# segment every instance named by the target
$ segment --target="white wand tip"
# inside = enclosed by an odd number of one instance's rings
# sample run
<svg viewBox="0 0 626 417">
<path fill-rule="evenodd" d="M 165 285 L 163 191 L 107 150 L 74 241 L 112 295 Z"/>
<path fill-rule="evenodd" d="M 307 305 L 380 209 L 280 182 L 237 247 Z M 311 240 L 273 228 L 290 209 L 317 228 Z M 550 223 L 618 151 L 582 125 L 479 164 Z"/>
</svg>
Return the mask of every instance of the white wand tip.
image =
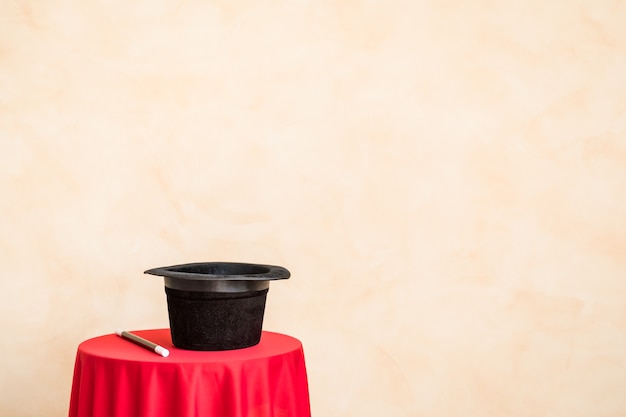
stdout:
<svg viewBox="0 0 626 417">
<path fill-rule="evenodd" d="M 168 357 L 169 355 L 169 350 L 160 346 L 158 346 L 155 348 L 155 352 L 159 354 L 164 357 Z"/>
</svg>

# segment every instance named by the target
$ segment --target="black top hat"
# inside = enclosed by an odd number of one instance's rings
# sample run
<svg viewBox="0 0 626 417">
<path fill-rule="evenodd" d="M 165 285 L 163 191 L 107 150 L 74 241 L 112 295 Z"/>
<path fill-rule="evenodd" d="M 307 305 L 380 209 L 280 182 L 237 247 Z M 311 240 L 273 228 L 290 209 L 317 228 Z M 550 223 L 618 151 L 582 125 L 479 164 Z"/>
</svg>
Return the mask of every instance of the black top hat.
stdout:
<svg viewBox="0 0 626 417">
<path fill-rule="evenodd" d="M 149 269 L 145 273 L 164 277 L 172 341 L 175 346 L 183 349 L 200 350 L 223 350 L 250 347 L 260 342 L 266 298 L 269 287 L 269 281 L 290 278 L 290 272 L 284 268 L 270 265 L 223 262 L 205 262 L 185 264 Z"/>
</svg>

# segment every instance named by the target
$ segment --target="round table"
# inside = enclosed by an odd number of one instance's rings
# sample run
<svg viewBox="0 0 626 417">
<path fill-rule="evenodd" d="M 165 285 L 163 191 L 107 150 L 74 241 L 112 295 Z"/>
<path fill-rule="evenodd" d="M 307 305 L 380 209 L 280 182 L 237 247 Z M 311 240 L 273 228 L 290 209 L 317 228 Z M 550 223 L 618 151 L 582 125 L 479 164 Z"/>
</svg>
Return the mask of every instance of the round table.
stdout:
<svg viewBox="0 0 626 417">
<path fill-rule="evenodd" d="M 132 332 L 170 350 L 170 356 L 165 358 L 112 334 L 89 339 L 79 345 L 75 364 L 70 402 L 69 417 L 186 417 L 199 416 L 222 417 L 310 417 L 308 386 L 302 344 L 296 339 L 286 335 L 264 331 L 259 344 L 248 348 L 225 351 L 205 352 L 177 349 L 172 344 L 169 329 L 157 329 Z"/>
</svg>

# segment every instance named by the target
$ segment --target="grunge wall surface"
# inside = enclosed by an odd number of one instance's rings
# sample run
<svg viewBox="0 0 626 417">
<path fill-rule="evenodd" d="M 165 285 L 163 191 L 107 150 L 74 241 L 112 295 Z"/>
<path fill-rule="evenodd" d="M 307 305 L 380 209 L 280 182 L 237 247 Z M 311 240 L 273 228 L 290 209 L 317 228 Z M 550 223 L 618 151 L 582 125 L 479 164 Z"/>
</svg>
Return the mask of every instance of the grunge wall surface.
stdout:
<svg viewBox="0 0 626 417">
<path fill-rule="evenodd" d="M 278 264 L 292 270 L 291 280 L 272 284 L 264 328 L 300 337 L 306 350 L 313 414 L 320 417 L 502 417 L 617 417 L 626 414 L 626 3 L 610 1 L 196 1 L 0 1 L 0 329 L 0 415 L 14 417 L 65 416 L 67 412 L 74 357 L 79 342 L 118 329 L 168 327 L 162 280 L 141 274 L 145 269 L 178 263 L 221 260 Z"/>
</svg>

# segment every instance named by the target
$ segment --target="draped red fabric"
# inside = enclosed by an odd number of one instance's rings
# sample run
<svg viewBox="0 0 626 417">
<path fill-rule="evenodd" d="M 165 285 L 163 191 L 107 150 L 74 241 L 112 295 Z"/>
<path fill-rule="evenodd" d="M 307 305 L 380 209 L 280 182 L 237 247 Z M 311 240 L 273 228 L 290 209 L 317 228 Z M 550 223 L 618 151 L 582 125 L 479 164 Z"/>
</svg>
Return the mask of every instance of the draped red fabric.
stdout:
<svg viewBox="0 0 626 417">
<path fill-rule="evenodd" d="M 260 343 L 253 347 L 229 351 L 203 352 L 177 349 L 172 345 L 169 329 L 157 329 L 132 332 L 170 350 L 170 355 L 166 358 L 112 334 L 90 339 L 79 345 L 75 365 L 68 417 L 299 417 L 310 417 L 308 385 L 302 345 L 296 338 L 272 332 L 263 332 Z"/>
</svg>

